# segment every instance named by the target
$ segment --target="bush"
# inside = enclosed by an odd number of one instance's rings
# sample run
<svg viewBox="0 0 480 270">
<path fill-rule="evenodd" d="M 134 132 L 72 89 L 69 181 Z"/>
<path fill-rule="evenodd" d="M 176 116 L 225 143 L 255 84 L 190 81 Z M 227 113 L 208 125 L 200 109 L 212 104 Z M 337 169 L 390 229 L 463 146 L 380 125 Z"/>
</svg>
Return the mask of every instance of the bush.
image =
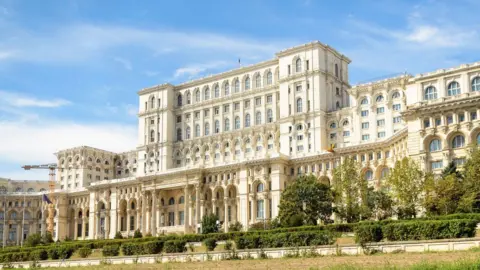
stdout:
<svg viewBox="0 0 480 270">
<path fill-rule="evenodd" d="M 39 250 L 35 250 L 30 253 L 30 260 L 34 261 L 47 260 L 48 258 L 48 254 L 46 250 L 41 249 Z"/>
<path fill-rule="evenodd" d="M 203 241 L 203 242 L 206 247 L 208 251 L 213 251 L 217 245 L 217 243 L 215 239 L 213 238 L 208 238 Z"/>
<path fill-rule="evenodd" d="M 91 256 L 92 250 L 92 249 L 88 247 L 81 247 L 83 248 L 79 248 L 77 252 L 80 257 L 83 258 L 87 258 L 90 254 Z"/>
<path fill-rule="evenodd" d="M 181 253 L 186 251 L 186 245 L 187 241 L 183 240 L 168 240 L 170 241 L 166 241 L 164 247 L 166 253 Z"/>
<path fill-rule="evenodd" d="M 218 216 L 212 213 L 212 214 L 205 215 L 202 219 L 201 223 L 202 233 L 203 234 L 215 233 L 219 231 L 219 224 L 217 224 L 218 219 L 219 220 Z"/>
<path fill-rule="evenodd" d="M 40 233 L 37 233 L 29 235 L 25 241 L 25 246 L 28 247 L 34 247 L 41 244 L 42 242 L 42 237 Z"/>
<path fill-rule="evenodd" d="M 382 240 L 383 239 L 382 226 L 378 224 L 374 224 L 376 225 L 361 225 L 356 227 L 355 230 L 355 242 L 363 245 L 363 244 L 371 242 L 378 242 Z"/>
<path fill-rule="evenodd" d="M 123 255 L 128 256 L 134 255 L 138 255 L 142 253 L 141 248 L 141 246 L 137 243 L 125 243 L 121 245 L 121 250 L 122 248 Z"/>
<path fill-rule="evenodd" d="M 336 238 L 332 232 L 323 230 L 321 231 L 293 232 L 289 232 L 274 234 L 256 234 L 240 236 L 235 239 L 235 242 L 238 249 L 272 248 L 279 247 L 294 247 L 315 245 L 329 245 L 334 243 Z"/>
<path fill-rule="evenodd" d="M 56 247 L 52 247 L 47 250 L 48 256 L 50 259 L 55 260 L 59 259 L 59 252 L 57 248 Z"/>
<path fill-rule="evenodd" d="M 231 224 L 230 224 L 228 228 L 229 232 L 237 232 L 242 231 L 243 227 L 242 223 L 241 223 L 237 221 L 235 222 Z"/>
<path fill-rule="evenodd" d="M 143 236 L 139 229 L 135 230 L 133 238 L 142 238 Z"/>
<path fill-rule="evenodd" d="M 123 239 L 123 237 L 120 231 L 116 232 L 116 233 L 114 237 L 114 239 Z"/>
<path fill-rule="evenodd" d="M 157 240 L 158 241 L 153 241 L 144 243 L 143 246 L 143 254 L 157 254 L 161 252 L 163 248 L 163 241 Z"/>
<path fill-rule="evenodd" d="M 103 247 L 102 254 L 104 256 L 118 256 L 119 254 L 119 245 L 107 245 Z"/>
<path fill-rule="evenodd" d="M 49 244 L 54 242 L 53 237 L 51 233 L 47 231 L 43 237 L 42 238 L 42 243 L 45 244 Z"/>
<path fill-rule="evenodd" d="M 65 245 L 61 245 L 57 247 L 59 259 L 66 259 L 70 258 L 75 250 L 74 247 Z"/>
</svg>

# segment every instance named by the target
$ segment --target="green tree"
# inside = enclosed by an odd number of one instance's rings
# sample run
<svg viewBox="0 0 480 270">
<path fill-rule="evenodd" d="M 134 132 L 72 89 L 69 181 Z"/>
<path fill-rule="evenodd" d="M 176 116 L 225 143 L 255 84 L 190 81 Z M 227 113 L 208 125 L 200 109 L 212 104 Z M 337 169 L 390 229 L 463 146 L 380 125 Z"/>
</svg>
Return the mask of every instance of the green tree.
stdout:
<svg viewBox="0 0 480 270">
<path fill-rule="evenodd" d="M 345 158 L 342 164 L 333 170 L 333 177 L 335 201 L 335 211 L 339 218 L 349 223 L 356 222 L 361 219 L 365 219 L 371 215 L 371 211 L 368 209 L 367 190 L 367 182 L 361 177 L 360 170 L 358 163 L 351 158 Z"/>
<path fill-rule="evenodd" d="M 451 173 L 449 174 L 444 174 L 444 176 L 436 180 L 434 178 L 431 174 L 427 175 L 425 183 L 425 193 L 424 206 L 428 215 L 446 215 L 458 212 L 459 203 L 465 192 L 462 180 L 458 178 L 456 173 Z"/>
<path fill-rule="evenodd" d="M 29 235 L 25 241 L 25 246 L 30 247 L 34 247 L 38 245 L 42 244 L 42 237 L 40 233 L 37 233 Z"/>
<path fill-rule="evenodd" d="M 42 243 L 45 244 L 49 244 L 54 242 L 52 234 L 48 231 L 42 236 Z"/>
<path fill-rule="evenodd" d="M 397 209 L 399 218 L 407 219 L 416 217 L 418 211 L 418 207 L 422 205 L 421 196 L 424 189 L 425 178 L 423 173 L 418 164 L 410 158 L 406 157 L 396 162 L 394 167 L 386 178 L 386 183 L 391 189 L 393 197 L 396 201 Z"/>
<path fill-rule="evenodd" d="M 212 213 L 211 214 L 205 215 L 202 219 L 201 226 L 202 224 L 202 233 L 205 234 L 212 233 L 216 233 L 219 231 L 220 227 L 219 220 L 218 216 Z"/>
<path fill-rule="evenodd" d="M 442 178 L 445 178 L 450 175 L 453 174 L 459 179 L 463 179 L 463 175 L 462 174 L 457 168 L 456 164 L 452 161 L 443 169 L 442 174 Z"/>
<path fill-rule="evenodd" d="M 480 178 L 480 148 L 474 147 L 471 152 L 469 157 L 464 166 L 463 175 L 463 179 L 462 184 L 465 191 L 460 199 L 458 209 L 459 212 L 480 212 L 480 186 L 478 182 Z"/>
<path fill-rule="evenodd" d="M 279 208 L 279 219 L 282 225 L 284 226 L 305 225 L 303 224 L 313 225 L 317 224 L 317 220 L 320 220 L 326 223 L 328 222 L 332 213 L 333 194 L 329 186 L 319 182 L 314 175 L 297 177 L 282 193 Z M 297 220 L 294 222 L 291 220 Z"/>
<path fill-rule="evenodd" d="M 369 187 L 367 194 L 368 205 L 368 209 L 371 213 L 371 217 L 378 220 L 383 220 L 391 217 L 394 213 L 393 208 L 394 204 L 393 200 L 390 196 L 385 189 L 374 190 L 374 187 Z"/>
</svg>

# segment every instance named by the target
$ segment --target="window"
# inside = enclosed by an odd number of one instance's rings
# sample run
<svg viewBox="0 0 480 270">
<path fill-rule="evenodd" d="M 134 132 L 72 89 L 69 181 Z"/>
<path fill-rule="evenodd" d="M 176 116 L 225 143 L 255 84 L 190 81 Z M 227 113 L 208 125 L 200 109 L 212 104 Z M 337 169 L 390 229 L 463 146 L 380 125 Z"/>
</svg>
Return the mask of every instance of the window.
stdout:
<svg viewBox="0 0 480 270">
<path fill-rule="evenodd" d="M 436 126 L 440 126 L 441 124 L 441 118 L 436 118 L 435 120 L 435 124 Z"/>
<path fill-rule="evenodd" d="M 330 125 L 331 130 L 332 129 L 335 129 L 336 127 L 336 123 L 334 122 L 333 121 Z"/>
<path fill-rule="evenodd" d="M 204 130 L 204 135 L 207 136 L 209 135 L 209 123 L 205 123 Z"/>
<path fill-rule="evenodd" d="M 376 110 L 377 114 L 383 114 L 384 112 L 384 107 L 378 107 Z"/>
<path fill-rule="evenodd" d="M 266 102 L 267 104 L 271 104 L 272 102 L 272 95 L 267 95 L 266 98 L 267 101 Z"/>
<path fill-rule="evenodd" d="M 214 97 L 217 98 L 220 96 L 220 89 L 218 85 L 216 85 L 214 89 Z"/>
<path fill-rule="evenodd" d="M 395 116 L 397 117 L 393 117 L 393 123 L 401 123 L 401 117 L 399 116 Z"/>
<path fill-rule="evenodd" d="M 195 137 L 200 137 L 200 125 L 197 124 L 195 127 Z"/>
<path fill-rule="evenodd" d="M 401 108 L 401 104 L 393 104 L 393 110 L 395 111 L 399 111 Z"/>
<path fill-rule="evenodd" d="M 332 140 L 336 139 L 336 133 L 330 133 L 330 139 L 332 139 Z"/>
<path fill-rule="evenodd" d="M 430 120 L 428 119 L 424 119 L 424 128 L 429 128 L 430 126 Z"/>
<path fill-rule="evenodd" d="M 237 93 L 240 91 L 240 83 L 238 79 L 236 81 L 235 79 L 234 86 L 234 92 Z"/>
<path fill-rule="evenodd" d="M 301 113 L 303 111 L 302 104 L 302 100 L 303 99 L 299 98 L 296 103 L 297 103 L 297 113 Z"/>
<path fill-rule="evenodd" d="M 459 122 L 464 122 L 465 120 L 465 113 L 463 112 L 461 113 L 459 113 L 458 116 Z"/>
<path fill-rule="evenodd" d="M 363 117 L 367 117 L 369 115 L 369 111 L 367 110 L 362 110 L 361 113 L 362 118 Z"/>
<path fill-rule="evenodd" d="M 244 108 L 246 109 L 250 108 L 250 101 L 248 100 L 247 99 L 244 103 Z"/>
<path fill-rule="evenodd" d="M 184 211 L 180 211 L 178 212 L 179 216 L 179 225 L 184 225 L 185 223 Z"/>
<path fill-rule="evenodd" d="M 373 172 L 371 170 L 367 170 L 365 173 L 364 178 L 365 176 L 365 180 L 369 181 L 373 180 Z"/>
<path fill-rule="evenodd" d="M 386 134 L 383 130 L 382 132 L 378 132 L 377 137 L 380 138 L 384 138 Z"/>
<path fill-rule="evenodd" d="M 240 104 L 241 103 L 237 102 L 235 103 L 234 104 L 234 111 L 238 111 L 240 108 Z"/>
<path fill-rule="evenodd" d="M 349 137 L 350 135 L 350 131 L 343 131 L 343 136 L 345 137 Z"/>
<path fill-rule="evenodd" d="M 303 135 L 297 135 L 297 140 L 303 140 Z"/>
<path fill-rule="evenodd" d="M 224 131 L 229 131 L 230 129 L 230 122 L 228 118 L 227 117 L 224 121 Z"/>
<path fill-rule="evenodd" d="M 177 129 L 177 141 L 181 141 L 182 139 L 182 131 L 179 127 L 179 129 Z"/>
<path fill-rule="evenodd" d="M 480 132 L 477 136 L 476 141 L 477 141 L 477 145 L 480 145 Z"/>
<path fill-rule="evenodd" d="M 369 127 L 369 122 L 363 122 L 362 125 L 362 129 L 368 129 Z"/>
<path fill-rule="evenodd" d="M 263 192 L 264 190 L 264 184 L 263 183 L 259 183 L 257 186 L 257 192 Z"/>
<path fill-rule="evenodd" d="M 480 91 L 480 77 L 478 76 L 476 77 L 472 80 L 472 91 Z"/>
<path fill-rule="evenodd" d="M 349 121 L 347 120 L 345 120 L 342 125 L 344 126 L 344 127 L 349 125 Z"/>
<path fill-rule="evenodd" d="M 273 121 L 273 114 L 271 109 L 268 109 L 267 112 L 267 123 L 272 123 Z"/>
<path fill-rule="evenodd" d="M 303 91 L 302 90 L 302 85 L 297 85 L 296 87 L 296 91 L 299 92 Z"/>
<path fill-rule="evenodd" d="M 245 84 L 245 90 L 249 90 L 250 88 L 250 78 L 247 76 L 244 82 Z"/>
<path fill-rule="evenodd" d="M 261 112 L 257 112 L 256 114 L 256 118 L 255 123 L 256 125 L 260 125 L 262 121 L 261 118 Z"/>
<path fill-rule="evenodd" d="M 224 95 L 226 96 L 230 95 L 230 89 L 229 84 L 227 81 L 224 86 Z"/>
<path fill-rule="evenodd" d="M 430 100 L 437 99 L 437 91 L 435 87 L 431 86 L 430 86 L 426 88 L 424 94 L 424 100 Z"/>
<path fill-rule="evenodd" d="M 214 113 L 215 115 L 219 115 L 219 110 L 220 112 L 219 107 L 215 107 L 214 109 Z"/>
<path fill-rule="evenodd" d="M 260 88 L 261 86 L 261 77 L 258 73 L 257 76 L 255 78 L 255 86 L 256 88 Z"/>
<path fill-rule="evenodd" d="M 214 125 L 215 125 L 215 129 L 214 131 L 216 134 L 220 132 L 220 124 L 218 120 L 215 120 Z"/>
<path fill-rule="evenodd" d="M 264 219 L 264 200 L 257 200 L 257 217 L 255 218 L 260 219 Z"/>
<path fill-rule="evenodd" d="M 447 118 L 447 124 L 452 124 L 453 122 L 453 116 L 452 115 L 448 115 Z"/>
<path fill-rule="evenodd" d="M 376 102 L 383 102 L 384 100 L 384 99 L 383 95 L 380 95 L 376 97 Z"/>
<path fill-rule="evenodd" d="M 300 57 L 299 59 L 298 57 L 295 63 L 295 71 L 297 72 L 301 72 L 302 70 L 302 65 Z"/>
<path fill-rule="evenodd" d="M 459 148 L 464 147 L 465 143 L 465 139 L 463 135 L 458 135 L 454 137 L 452 141 L 452 148 Z"/>
<path fill-rule="evenodd" d="M 453 161 L 456 166 L 460 166 L 465 164 L 466 163 L 466 159 L 464 158 L 454 158 Z"/>
<path fill-rule="evenodd" d="M 204 100 L 209 100 L 210 98 L 210 91 L 208 87 L 206 89 L 205 87 L 204 94 Z"/>
<path fill-rule="evenodd" d="M 475 112 L 470 112 L 470 116 L 471 120 L 476 120 L 477 118 L 477 113 Z"/>
<path fill-rule="evenodd" d="M 366 134 L 362 135 L 362 140 L 365 141 L 369 140 L 369 134 Z"/>
<path fill-rule="evenodd" d="M 367 105 L 369 103 L 367 98 L 363 98 L 361 101 L 361 105 Z"/>
<path fill-rule="evenodd" d="M 229 105 L 224 105 L 223 109 L 224 107 L 224 113 L 228 113 L 229 111 Z"/>
<path fill-rule="evenodd" d="M 190 139 L 190 127 L 187 126 L 186 129 L 186 131 L 185 134 L 186 132 L 185 136 L 187 140 Z"/>
<path fill-rule="evenodd" d="M 191 104 L 191 96 L 190 92 L 187 92 L 186 96 L 187 102 L 187 104 Z"/>
<path fill-rule="evenodd" d="M 392 94 L 392 98 L 395 99 L 400 98 L 400 93 L 399 92 L 395 92 Z"/>
<path fill-rule="evenodd" d="M 245 119 L 245 125 L 246 129 L 248 127 L 250 127 L 250 114 L 246 114 Z"/>
<path fill-rule="evenodd" d="M 196 90 L 195 95 L 195 102 L 200 102 L 200 91 L 198 90 Z"/>
<path fill-rule="evenodd" d="M 236 130 L 240 129 L 240 119 L 237 115 L 237 117 L 235 117 L 235 128 Z"/>
<path fill-rule="evenodd" d="M 300 152 L 304 150 L 304 149 L 303 145 L 299 145 L 298 147 L 297 145 L 297 151 Z"/>
<path fill-rule="evenodd" d="M 272 74 L 273 73 L 269 71 L 267 74 L 267 85 L 271 85 L 273 81 Z"/>
<path fill-rule="evenodd" d="M 460 85 L 458 82 L 454 81 L 448 85 L 447 95 L 449 96 L 453 96 L 461 94 Z"/>
<path fill-rule="evenodd" d="M 431 169 L 434 170 L 443 168 L 443 161 L 432 161 L 431 164 Z"/>
<path fill-rule="evenodd" d="M 382 127 L 385 126 L 385 120 L 384 119 L 381 119 L 377 120 L 377 125 L 378 127 Z"/>
<path fill-rule="evenodd" d="M 260 106 L 261 104 L 261 97 L 257 97 L 256 99 L 255 97 L 255 106 Z"/>
<path fill-rule="evenodd" d="M 205 110 L 204 111 L 204 117 L 208 117 L 209 115 L 209 110 L 207 109 Z"/>
</svg>

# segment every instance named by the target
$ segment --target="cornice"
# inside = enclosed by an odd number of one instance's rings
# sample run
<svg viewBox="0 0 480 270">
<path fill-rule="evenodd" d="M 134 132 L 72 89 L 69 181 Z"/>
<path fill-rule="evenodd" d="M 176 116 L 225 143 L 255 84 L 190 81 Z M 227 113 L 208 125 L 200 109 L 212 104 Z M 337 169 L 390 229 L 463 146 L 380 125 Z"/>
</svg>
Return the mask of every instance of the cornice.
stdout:
<svg viewBox="0 0 480 270">
<path fill-rule="evenodd" d="M 462 65 L 446 69 L 439 69 L 435 71 L 432 72 L 422 73 L 416 75 L 410 79 L 410 82 L 415 82 L 423 80 L 431 79 L 435 77 L 440 76 L 451 75 L 449 74 L 480 68 L 480 61 L 468 64 L 462 64 Z"/>
<path fill-rule="evenodd" d="M 162 84 L 150 87 L 145 88 L 137 92 L 137 93 L 139 96 L 142 95 L 152 93 L 152 92 L 164 90 L 170 88 L 174 88 L 174 85 L 173 85 L 169 83 L 166 83 Z"/>
<path fill-rule="evenodd" d="M 459 98 L 454 98 L 450 100 L 447 99 L 452 97 L 446 97 L 436 100 L 431 103 L 426 101 L 417 103 L 413 105 L 408 107 L 406 111 L 402 112 L 402 116 L 407 117 L 419 114 L 421 115 L 441 112 L 443 110 L 447 110 L 455 108 L 462 108 L 467 107 L 473 105 L 478 106 L 480 102 L 480 93 L 474 92 L 469 92 L 461 95 L 466 95 L 466 97 L 458 99 Z"/>
<path fill-rule="evenodd" d="M 303 44 L 282 50 L 276 53 L 277 58 L 278 57 L 282 57 L 297 53 L 302 52 L 307 49 L 321 48 L 330 52 L 337 56 L 339 58 L 347 62 L 347 64 L 351 63 L 351 60 L 346 56 L 337 51 L 337 50 L 326 44 L 324 44 L 319 41 L 314 41 L 312 42 Z"/>
<path fill-rule="evenodd" d="M 411 78 L 411 75 L 407 74 L 403 74 L 401 75 L 396 77 L 390 78 L 385 79 L 357 85 L 353 86 L 349 89 L 347 91 L 349 94 L 355 97 L 359 94 L 362 93 L 367 93 L 380 89 L 394 87 L 401 87 L 403 90 L 408 83 L 409 78 Z"/>
</svg>

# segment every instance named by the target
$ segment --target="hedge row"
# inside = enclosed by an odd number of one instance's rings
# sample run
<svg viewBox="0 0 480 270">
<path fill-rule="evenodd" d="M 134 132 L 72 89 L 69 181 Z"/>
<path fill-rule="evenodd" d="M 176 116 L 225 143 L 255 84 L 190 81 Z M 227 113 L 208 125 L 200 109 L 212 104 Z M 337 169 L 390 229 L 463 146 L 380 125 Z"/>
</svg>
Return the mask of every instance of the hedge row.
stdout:
<svg viewBox="0 0 480 270">
<path fill-rule="evenodd" d="M 286 247 L 315 246 L 320 245 L 330 245 L 334 243 L 336 239 L 335 234 L 326 230 L 319 231 L 291 232 L 287 232 L 275 234 L 261 234 L 241 236 L 235 239 L 236 247 L 240 249 L 271 248 Z"/>
<path fill-rule="evenodd" d="M 357 226 L 355 233 L 356 242 L 359 243 L 378 242 L 384 239 L 390 241 L 426 240 L 439 239 L 447 239 L 467 237 L 471 237 L 475 236 L 477 220 L 471 219 L 464 219 L 450 220 L 446 219 L 444 220 L 419 220 L 400 222 L 395 222 L 387 224 L 366 224 Z"/>
<path fill-rule="evenodd" d="M 0 254 L 0 263 L 11 262 L 30 261 L 34 261 L 51 259 L 55 260 L 60 259 L 66 259 L 70 258 L 75 250 L 73 247 L 62 245 L 56 246 L 51 246 L 47 249 L 43 248 L 38 248 L 29 252 L 25 251 L 21 252 L 16 252 L 4 253 Z"/>
<path fill-rule="evenodd" d="M 163 248 L 164 242 L 160 240 L 155 240 L 157 241 L 142 242 L 138 243 L 125 243 L 121 245 L 121 247 L 123 254 L 127 256 L 134 255 L 138 255 L 157 254 L 161 252 Z"/>
</svg>

